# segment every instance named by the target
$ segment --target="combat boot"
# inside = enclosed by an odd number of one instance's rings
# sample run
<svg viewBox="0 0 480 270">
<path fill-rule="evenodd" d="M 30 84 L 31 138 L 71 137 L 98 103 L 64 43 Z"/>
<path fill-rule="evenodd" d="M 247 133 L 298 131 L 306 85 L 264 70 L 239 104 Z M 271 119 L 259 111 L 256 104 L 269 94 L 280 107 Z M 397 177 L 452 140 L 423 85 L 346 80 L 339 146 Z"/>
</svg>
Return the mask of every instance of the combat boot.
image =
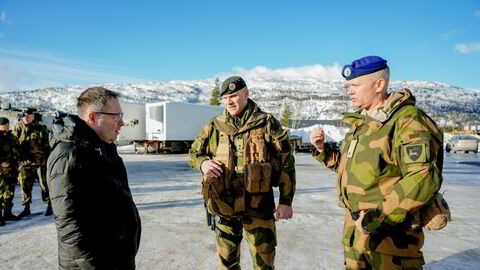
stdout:
<svg viewBox="0 0 480 270">
<path fill-rule="evenodd" d="M 4 209 L 3 217 L 5 221 L 17 221 L 21 219 L 21 217 L 16 216 L 11 212 L 12 208 L 10 207 L 8 207 Z"/>
<path fill-rule="evenodd" d="M 51 216 L 53 213 L 52 207 L 50 202 L 49 202 L 46 210 L 44 215 L 47 216 Z"/>
<path fill-rule="evenodd" d="M 26 204 L 23 211 L 17 216 L 21 218 L 31 215 L 30 204 Z"/>
<path fill-rule="evenodd" d="M 5 226 L 5 221 L 2 214 L 3 210 L 1 208 L 0 211 L 0 226 Z"/>
</svg>

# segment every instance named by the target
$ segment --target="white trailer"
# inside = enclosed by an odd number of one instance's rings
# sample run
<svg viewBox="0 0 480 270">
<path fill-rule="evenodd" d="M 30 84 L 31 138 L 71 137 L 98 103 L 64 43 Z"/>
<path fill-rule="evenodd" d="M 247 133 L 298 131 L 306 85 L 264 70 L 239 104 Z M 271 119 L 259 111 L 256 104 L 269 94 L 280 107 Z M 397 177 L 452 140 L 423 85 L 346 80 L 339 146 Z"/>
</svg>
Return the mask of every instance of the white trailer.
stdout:
<svg viewBox="0 0 480 270">
<path fill-rule="evenodd" d="M 124 119 L 125 125 L 121 130 L 117 144 L 122 144 L 131 143 L 143 145 L 147 152 L 186 152 L 195 139 L 196 135 L 200 130 L 210 119 L 223 112 L 224 107 L 173 102 L 158 102 L 143 104 L 122 103 L 122 108 L 124 112 Z"/>
<path fill-rule="evenodd" d="M 207 121 L 223 112 L 224 107 L 173 102 L 159 102 L 146 104 L 146 137 L 150 149 L 153 149 L 159 152 L 184 152 L 188 149 L 195 139 L 196 135 L 207 122 Z"/>
<path fill-rule="evenodd" d="M 124 115 L 123 120 L 125 124 L 121 129 L 116 143 L 119 145 L 123 145 L 128 144 L 133 141 L 137 141 L 146 140 L 146 118 L 145 109 L 146 105 L 139 103 L 126 103 L 122 102 L 121 105 Z"/>
</svg>

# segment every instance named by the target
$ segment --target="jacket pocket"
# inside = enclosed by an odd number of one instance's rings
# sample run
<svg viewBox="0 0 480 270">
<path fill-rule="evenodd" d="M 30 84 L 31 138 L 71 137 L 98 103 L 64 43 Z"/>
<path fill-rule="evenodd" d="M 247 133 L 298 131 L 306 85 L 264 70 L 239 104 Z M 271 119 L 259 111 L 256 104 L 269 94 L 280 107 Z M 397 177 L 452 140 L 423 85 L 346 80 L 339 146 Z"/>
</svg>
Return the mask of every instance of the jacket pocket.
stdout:
<svg viewBox="0 0 480 270">
<path fill-rule="evenodd" d="M 269 163 L 252 163 L 246 165 L 244 170 L 245 188 L 246 191 L 252 193 L 262 193 L 270 191 L 271 183 L 272 165 Z"/>
<path fill-rule="evenodd" d="M 447 203 L 442 194 L 437 192 L 432 202 L 426 206 L 421 210 L 421 218 L 423 223 L 422 225 L 426 228 L 430 230 L 439 230 L 444 228 L 451 219 L 451 214 L 450 209 Z"/>
</svg>

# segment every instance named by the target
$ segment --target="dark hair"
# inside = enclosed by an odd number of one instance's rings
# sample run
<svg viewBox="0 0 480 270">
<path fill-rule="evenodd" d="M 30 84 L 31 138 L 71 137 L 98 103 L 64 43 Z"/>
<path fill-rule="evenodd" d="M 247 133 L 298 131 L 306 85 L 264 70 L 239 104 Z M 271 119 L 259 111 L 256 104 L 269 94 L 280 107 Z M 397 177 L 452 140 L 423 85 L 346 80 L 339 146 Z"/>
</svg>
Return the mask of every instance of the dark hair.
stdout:
<svg viewBox="0 0 480 270">
<path fill-rule="evenodd" d="M 96 111 L 101 111 L 106 104 L 111 98 L 116 99 L 121 95 L 114 91 L 109 90 L 103 87 L 91 87 L 82 92 L 77 99 L 77 113 L 81 116 L 83 116 L 87 108 L 87 107 L 94 106 Z"/>
</svg>

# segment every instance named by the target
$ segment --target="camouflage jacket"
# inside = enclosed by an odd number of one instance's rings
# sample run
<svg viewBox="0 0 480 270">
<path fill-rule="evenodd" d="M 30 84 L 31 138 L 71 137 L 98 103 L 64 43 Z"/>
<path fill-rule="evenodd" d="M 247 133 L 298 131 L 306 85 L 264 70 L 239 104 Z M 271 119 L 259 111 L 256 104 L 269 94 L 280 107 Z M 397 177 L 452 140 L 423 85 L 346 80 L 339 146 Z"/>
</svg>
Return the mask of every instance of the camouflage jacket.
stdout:
<svg viewBox="0 0 480 270">
<path fill-rule="evenodd" d="M 280 193 L 279 203 L 291 206 L 296 186 L 295 175 L 294 158 L 292 154 L 287 132 L 273 116 L 264 112 L 250 99 L 244 114 L 240 117 L 233 117 L 225 110 L 224 114 L 215 117 L 200 131 L 190 150 L 191 163 L 194 168 L 201 169 L 201 163 L 211 158 L 217 160 L 223 164 L 224 174 L 219 178 L 213 178 L 203 177 L 202 190 L 204 197 L 208 202 L 209 212 L 226 217 L 245 215 L 268 219 L 273 218 L 275 205 L 272 187 L 278 186 Z"/>
<path fill-rule="evenodd" d="M 10 130 L 6 132 L 0 132 L 0 167 L 1 175 L 8 173 L 15 174 L 16 170 L 17 172 L 19 153 L 19 147 L 17 139 L 13 135 Z"/>
<path fill-rule="evenodd" d="M 47 159 L 50 152 L 49 139 L 49 133 L 47 128 L 43 125 L 36 123 L 32 123 L 27 125 L 20 121 L 14 128 L 14 134 L 18 139 L 20 146 L 20 166 L 37 165 L 45 165 Z"/>
<path fill-rule="evenodd" d="M 314 152 L 314 158 L 323 162 L 329 168 L 337 172 L 337 191 L 340 205 L 348 210 L 345 217 L 345 223 L 343 244 L 359 249 L 374 250 L 381 253 L 400 256 L 422 256 L 420 249 L 423 245 L 424 236 L 421 228 L 412 226 L 412 214 L 431 201 L 442 185 L 443 149 L 443 135 L 432 119 L 415 106 L 415 99 L 407 88 L 390 95 L 383 107 L 384 117 L 383 122 L 358 112 L 344 114 L 344 121 L 352 126 L 346 135 L 339 151 L 332 151 L 327 145 L 322 153 Z M 355 228 L 354 219 L 361 210 L 366 211 L 363 224 L 367 224 L 370 234 L 364 234 Z"/>
</svg>

